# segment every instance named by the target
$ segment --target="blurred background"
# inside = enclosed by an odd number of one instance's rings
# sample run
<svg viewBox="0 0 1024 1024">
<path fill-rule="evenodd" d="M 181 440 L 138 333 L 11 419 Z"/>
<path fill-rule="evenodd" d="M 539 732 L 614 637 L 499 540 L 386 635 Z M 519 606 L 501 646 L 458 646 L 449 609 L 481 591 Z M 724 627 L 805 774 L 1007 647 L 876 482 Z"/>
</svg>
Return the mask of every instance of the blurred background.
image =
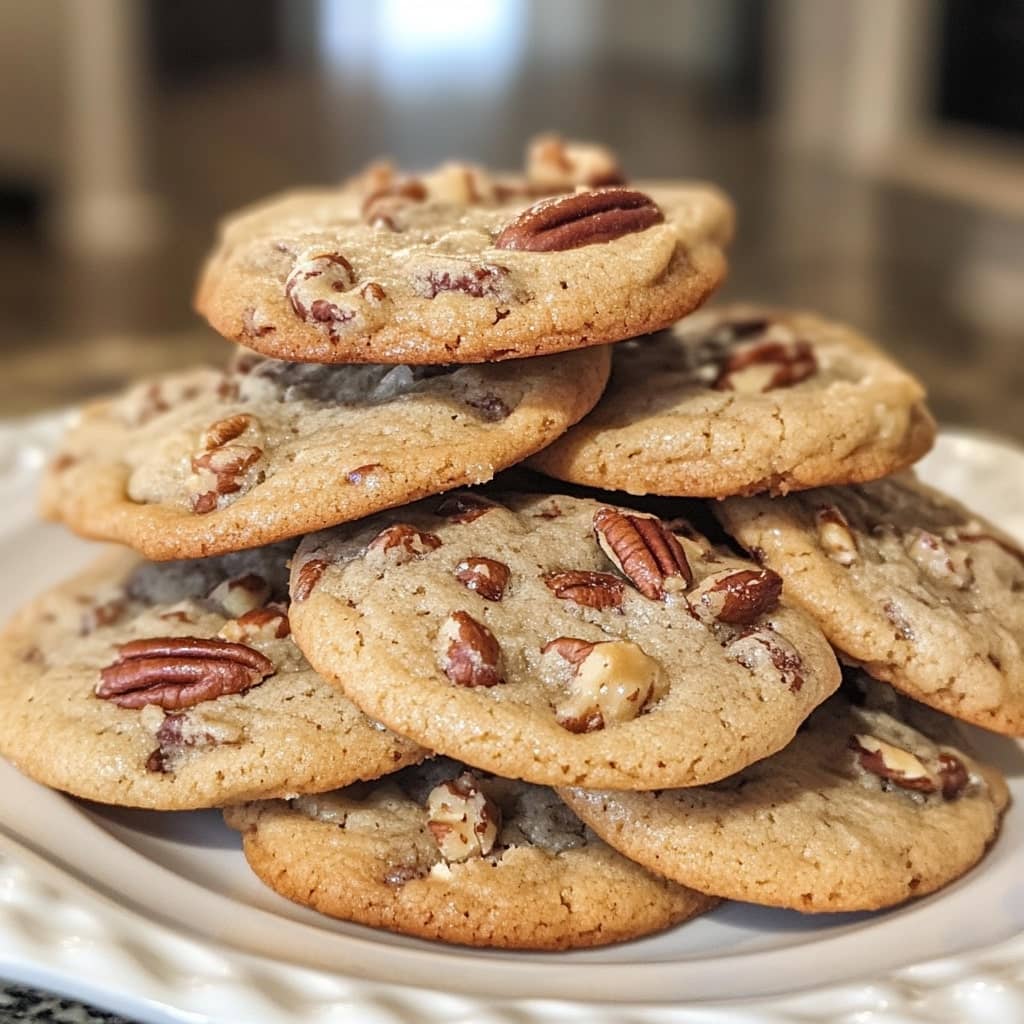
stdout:
<svg viewBox="0 0 1024 1024">
<path fill-rule="evenodd" d="M 458 155 L 504 168 L 518 167 L 526 138 L 547 128 L 611 144 L 633 176 L 703 176 L 721 183 L 738 201 L 740 229 L 725 295 L 805 305 L 873 331 L 927 381 L 940 419 L 1024 438 L 1024 3 L 1017 0 L 464 0 L 3 0 L 0 4 L 0 254 L 0 337 L 5 361 L 0 380 L 0 415 L 29 413 L 116 387 L 130 377 L 228 353 L 190 311 L 191 288 L 216 222 L 223 213 L 290 185 L 338 180 L 381 153 L 415 168 Z"/>
</svg>

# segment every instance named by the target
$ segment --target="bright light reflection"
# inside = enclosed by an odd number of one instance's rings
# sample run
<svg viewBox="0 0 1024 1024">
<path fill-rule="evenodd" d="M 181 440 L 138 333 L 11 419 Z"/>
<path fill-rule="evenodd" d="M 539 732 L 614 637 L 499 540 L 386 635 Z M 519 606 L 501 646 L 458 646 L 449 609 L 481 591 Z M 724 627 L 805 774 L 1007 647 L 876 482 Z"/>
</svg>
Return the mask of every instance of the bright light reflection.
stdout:
<svg viewBox="0 0 1024 1024">
<path fill-rule="evenodd" d="M 319 8 L 321 51 L 325 64 L 336 74 L 365 76 L 380 84 L 387 92 L 406 93 L 428 86 L 463 86 L 477 91 L 501 88 L 519 63 L 524 39 L 526 5 L 517 0 L 382 0 L 370 3 L 347 0 L 320 0 Z"/>
</svg>

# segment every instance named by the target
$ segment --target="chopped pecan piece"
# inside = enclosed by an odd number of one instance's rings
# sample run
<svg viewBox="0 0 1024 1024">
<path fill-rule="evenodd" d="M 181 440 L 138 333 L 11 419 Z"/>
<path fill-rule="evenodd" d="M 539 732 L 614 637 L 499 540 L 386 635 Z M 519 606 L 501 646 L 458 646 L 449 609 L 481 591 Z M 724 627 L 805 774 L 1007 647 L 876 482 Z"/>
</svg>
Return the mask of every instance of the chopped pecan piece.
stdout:
<svg viewBox="0 0 1024 1024">
<path fill-rule="evenodd" d="M 400 565 L 421 557 L 442 546 L 441 538 L 434 534 L 422 531 L 409 523 L 396 523 L 384 529 L 371 540 L 367 547 L 367 556 L 383 557 L 390 565 Z"/>
<path fill-rule="evenodd" d="M 779 675 L 783 683 L 794 693 L 799 691 L 803 684 L 803 662 L 797 650 L 784 638 L 768 626 L 759 628 L 748 627 L 728 645 L 729 656 L 754 673 L 770 664 Z"/>
<path fill-rule="evenodd" d="M 912 559 L 927 575 L 940 582 L 962 589 L 970 585 L 974 576 L 970 569 L 969 561 L 962 551 L 957 552 L 958 556 L 954 562 L 954 554 L 942 539 L 933 533 L 922 529 L 915 529 L 906 540 L 906 549 Z"/>
<path fill-rule="evenodd" d="M 407 204 L 421 202 L 427 199 L 427 190 L 423 182 L 415 178 L 408 178 L 392 182 L 373 191 L 366 197 L 362 205 L 362 215 L 367 224 L 374 225 L 384 225 L 392 230 L 396 230 L 394 215 Z"/>
<path fill-rule="evenodd" d="M 751 343 L 735 350 L 726 359 L 713 385 L 715 389 L 745 392 L 766 392 L 775 388 L 794 386 L 816 373 L 818 368 L 817 360 L 812 346 L 804 340 L 791 341 L 765 340 Z"/>
<path fill-rule="evenodd" d="M 383 464 L 377 463 L 371 463 L 362 465 L 346 473 L 346 478 L 347 482 L 353 485 L 359 485 L 363 483 L 370 477 L 375 475 L 384 468 Z"/>
<path fill-rule="evenodd" d="M 311 250 L 302 254 L 295 264 L 286 281 L 285 293 L 295 313 L 303 320 L 327 324 L 344 323 L 354 318 L 356 311 L 337 305 L 338 294 L 350 291 L 356 284 L 356 275 L 349 261 L 341 253 L 317 250 Z"/>
<path fill-rule="evenodd" d="M 586 571 L 556 571 L 542 575 L 543 581 L 556 597 L 562 600 L 569 600 L 580 605 L 597 609 L 616 608 L 620 607 L 623 599 L 624 589 L 623 581 L 618 577 L 609 573 Z"/>
<path fill-rule="evenodd" d="M 852 565 L 858 559 L 858 549 L 856 539 L 845 516 L 839 508 L 833 505 L 826 505 L 818 508 L 815 514 L 819 543 L 830 558 L 844 566 Z"/>
<path fill-rule="evenodd" d="M 553 652 L 574 666 L 578 665 L 591 651 L 595 647 L 595 643 L 576 638 L 563 636 L 550 641 L 541 648 L 541 653 L 545 655 Z"/>
<path fill-rule="evenodd" d="M 505 281 L 508 275 L 508 268 L 493 264 L 472 265 L 461 261 L 450 260 L 443 266 L 432 268 L 416 278 L 414 286 L 418 294 L 431 300 L 441 293 L 460 292 L 476 298 L 490 296 L 507 297 L 507 288 Z"/>
<path fill-rule="evenodd" d="M 560 725 L 572 732 L 589 732 L 631 720 L 639 715 L 644 708 L 664 695 L 667 685 L 662 666 L 634 643 L 627 641 L 606 641 L 592 644 L 586 653 L 567 644 L 561 646 L 571 655 L 567 660 L 575 666 L 569 685 L 570 697 L 556 708 L 556 719 Z"/>
<path fill-rule="evenodd" d="M 953 754 L 947 753 L 941 753 L 938 758 L 939 766 L 939 777 L 942 796 L 947 800 L 952 800 L 961 796 L 969 783 L 969 774 L 963 762 Z"/>
<path fill-rule="evenodd" d="M 261 642 L 286 638 L 290 633 L 290 624 L 287 607 L 280 604 L 270 604 L 263 607 L 258 607 L 246 612 L 224 624 L 219 631 L 219 636 L 227 640 L 240 643 Z"/>
<path fill-rule="evenodd" d="M 477 776 L 467 771 L 456 778 L 440 784 L 429 792 L 426 803 L 427 826 L 435 840 L 444 860 L 449 863 L 461 862 L 475 856 L 485 856 L 491 852 L 497 840 L 501 825 L 501 810 L 482 792 Z"/>
<path fill-rule="evenodd" d="M 509 407 L 499 396 L 490 393 L 477 396 L 471 396 L 466 399 L 466 404 L 478 411 L 483 419 L 488 422 L 498 422 L 508 417 L 512 411 Z"/>
<path fill-rule="evenodd" d="M 262 577 L 253 572 L 242 576 L 229 578 L 217 585 L 208 595 L 208 599 L 218 604 L 228 617 L 235 618 L 264 605 L 270 597 L 271 591 L 269 583 Z"/>
<path fill-rule="evenodd" d="M 307 600 L 325 572 L 331 563 L 324 559 L 309 559 L 301 565 L 292 588 L 292 599 L 297 603 Z"/>
<path fill-rule="evenodd" d="M 434 511 L 436 515 L 447 518 L 453 522 L 464 525 L 472 522 L 498 506 L 479 495 L 465 493 L 458 493 L 445 496 Z"/>
<path fill-rule="evenodd" d="M 689 597 L 690 606 L 697 617 L 706 623 L 715 621 L 735 625 L 749 625 L 763 615 L 768 614 L 777 607 L 783 586 L 782 578 L 770 569 L 738 570 L 733 569 L 709 574 L 693 591 Z"/>
<path fill-rule="evenodd" d="M 123 614 L 126 608 L 125 600 L 115 598 L 92 606 L 82 614 L 79 632 L 82 636 L 89 635 L 97 629 L 114 624 Z"/>
<path fill-rule="evenodd" d="M 902 788 L 932 794 L 939 788 L 936 780 L 916 755 L 870 735 L 864 734 L 855 734 L 850 737 L 850 747 L 857 753 L 858 761 L 863 769 Z"/>
<path fill-rule="evenodd" d="M 498 249 L 537 251 L 562 251 L 593 244 L 612 241 L 625 235 L 645 230 L 664 221 L 662 212 L 650 197 L 640 192 L 623 188 L 604 188 L 540 201 L 524 211 L 501 231 L 494 243 Z"/>
<path fill-rule="evenodd" d="M 595 187 L 621 185 L 624 179 L 615 157 L 610 150 L 598 145 L 567 141 L 555 134 L 548 134 L 532 139 L 527 152 L 527 178 L 532 189 L 540 191 L 570 191 L 580 185 Z"/>
<path fill-rule="evenodd" d="M 127 708 L 140 708 L 155 703 L 166 710 L 175 710 L 246 690 L 258 684 L 275 671 L 273 663 L 258 651 L 237 643 L 192 637 L 168 637 L 136 640 L 120 645 L 115 662 L 101 670 L 101 677 L 95 691 L 97 696 Z"/>
<path fill-rule="evenodd" d="M 472 556 L 461 561 L 456 567 L 455 576 L 466 588 L 475 592 L 485 599 L 494 602 L 501 601 L 510 578 L 510 571 L 507 565 L 497 560 L 479 556 Z"/>
<path fill-rule="evenodd" d="M 217 421 L 209 426 L 204 433 L 201 440 L 202 448 L 207 451 L 219 448 L 241 436 L 246 430 L 255 426 L 256 421 L 252 416 L 242 413 L 238 413 Z"/>
<path fill-rule="evenodd" d="M 463 687 L 494 686 L 504 682 L 501 666 L 501 655 L 499 643 L 489 629 L 465 612 L 456 610 L 447 617 L 438 634 L 441 668 L 452 683 Z"/>
<path fill-rule="evenodd" d="M 659 600 L 664 596 L 666 580 L 679 576 L 687 588 L 693 581 L 693 574 L 684 551 L 678 540 L 661 520 L 605 507 L 598 510 L 594 517 L 595 534 L 599 545 L 618 570 L 629 579 L 640 593 L 652 600 Z"/>
</svg>

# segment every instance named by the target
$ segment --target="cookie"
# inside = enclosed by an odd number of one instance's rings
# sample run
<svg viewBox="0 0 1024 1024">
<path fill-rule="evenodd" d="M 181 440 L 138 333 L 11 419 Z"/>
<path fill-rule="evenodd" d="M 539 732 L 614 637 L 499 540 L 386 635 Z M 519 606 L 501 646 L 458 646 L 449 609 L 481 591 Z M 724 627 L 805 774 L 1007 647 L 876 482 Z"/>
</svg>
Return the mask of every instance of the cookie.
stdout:
<svg viewBox="0 0 1024 1024">
<path fill-rule="evenodd" d="M 560 480 L 637 494 L 718 497 L 768 491 L 779 493 L 826 485 L 862 482 L 885 476 L 914 462 L 932 446 L 936 427 L 925 406 L 922 385 L 852 329 L 809 314 L 741 305 L 694 315 L 670 330 L 615 346 L 611 383 L 597 406 L 582 422 L 530 461 L 533 467 Z"/>
<path fill-rule="evenodd" d="M 957 879 L 980 859 L 995 836 L 1009 796 L 1005 782 L 996 770 L 981 764 L 964 753 L 948 720 L 897 695 L 892 689 L 860 675 L 816 711 L 785 750 L 716 785 L 649 793 L 596 792 L 573 789 L 559 791 L 568 804 L 609 844 L 654 871 L 700 891 L 744 901 L 808 912 L 875 910 L 929 893 Z"/>
<path fill-rule="evenodd" d="M 809 618 L 780 599 L 781 579 L 712 546 L 683 521 L 672 522 L 588 500 L 537 495 L 505 496 L 502 501 L 462 492 L 303 539 L 292 565 L 292 621 L 296 639 L 314 666 L 369 714 L 417 742 L 495 774 L 537 783 L 635 789 L 697 784 L 726 776 L 788 744 L 801 721 L 839 685 L 839 669 L 828 643 Z"/>
<path fill-rule="evenodd" d="M 452 163 L 422 177 L 402 177 L 379 165 L 343 186 L 290 192 L 238 213 L 224 224 L 199 281 L 195 307 L 221 335 L 274 357 L 306 362 L 473 363 L 543 355 L 622 339 L 665 327 L 701 304 L 725 276 L 724 247 L 732 233 L 732 209 L 722 193 L 708 185 L 680 183 L 608 185 L 599 160 L 578 154 L 560 170 L 558 159 L 536 160 L 532 180 L 511 183 L 493 178 L 480 168 Z"/>
<path fill-rule="evenodd" d="M 912 697 L 956 717 L 1004 734 L 1024 735 L 1024 554 L 1013 540 L 957 502 L 906 475 L 852 488 L 818 489 L 780 499 L 731 499 L 714 508 L 723 525 L 762 563 L 784 577 L 787 595 L 816 619 L 828 638 L 844 655 Z"/>
<path fill-rule="evenodd" d="M 659 931 L 709 909 L 717 901 L 656 877 L 615 852 L 582 825 L 550 789 L 478 774 L 453 761 L 440 759 L 374 782 L 319 796 L 250 804 L 225 811 L 226 823 L 243 833 L 245 857 L 258 876 L 280 895 L 328 915 L 418 937 L 475 946 L 551 950 L 602 945 Z"/>
<path fill-rule="evenodd" d="M 474 367 L 319 366 L 288 363 L 243 353 L 225 372 L 200 368 L 138 384 L 118 398 L 89 406 L 68 434 L 43 486 L 43 511 L 85 536 L 127 543 L 151 559 L 192 558 L 254 547 L 352 519 L 455 487 L 482 482 L 558 437 L 595 404 L 607 380 L 610 358 L 607 348 L 594 349 L 511 364 Z"/>
<path fill-rule="evenodd" d="M 126 552 L 108 553 L 86 571 L 36 600 L 15 618 L 0 637 L 0 752 L 24 773 L 43 784 L 102 803 L 173 810 L 329 790 L 362 779 L 370 779 L 422 759 L 427 752 L 373 722 L 313 672 L 289 636 L 286 561 L 291 549 L 280 546 L 212 560 L 154 564 Z"/>
</svg>

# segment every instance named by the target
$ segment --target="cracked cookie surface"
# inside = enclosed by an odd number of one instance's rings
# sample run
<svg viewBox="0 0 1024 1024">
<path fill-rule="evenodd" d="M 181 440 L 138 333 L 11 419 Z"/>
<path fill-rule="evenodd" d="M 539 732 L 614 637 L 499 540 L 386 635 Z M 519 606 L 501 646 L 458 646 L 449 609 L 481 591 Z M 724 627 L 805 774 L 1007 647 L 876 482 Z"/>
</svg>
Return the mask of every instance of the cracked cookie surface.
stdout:
<svg viewBox="0 0 1024 1024">
<path fill-rule="evenodd" d="M 739 305 L 695 314 L 668 331 L 615 346 L 611 382 L 596 408 L 557 442 L 530 460 L 534 468 L 564 481 L 631 493 L 715 497 L 769 491 L 781 493 L 830 484 L 849 484 L 883 477 L 916 461 L 932 446 L 935 430 L 920 383 L 854 330 L 810 314 Z"/>
<path fill-rule="evenodd" d="M 996 833 L 1009 796 L 1005 781 L 996 769 L 980 764 L 965 753 L 953 723 L 854 670 L 841 691 L 816 710 L 786 749 L 715 785 L 648 793 L 595 792 L 578 789 L 559 790 L 566 802 L 612 846 L 661 875 L 714 895 L 806 912 L 875 910 L 932 892 L 965 873 L 981 858 Z"/>
<path fill-rule="evenodd" d="M 367 718 L 312 670 L 288 633 L 286 561 L 292 547 L 277 546 L 218 559 L 154 564 L 122 551 L 108 553 L 87 570 L 35 600 L 12 620 L 0 637 L 0 753 L 32 779 L 87 799 L 118 805 L 172 810 L 221 806 L 230 802 L 326 790 L 380 775 L 423 758 L 426 752 Z M 260 666 L 252 675 L 233 672 L 239 664 Z"/>
<path fill-rule="evenodd" d="M 225 222 L 200 279 L 195 306 L 223 336 L 275 357 L 314 362 L 465 363 L 523 358 L 616 341 L 664 327 L 696 308 L 725 276 L 724 247 L 732 234 L 732 209 L 725 197 L 712 186 L 686 183 L 640 183 L 632 190 L 571 171 L 563 180 L 535 175 L 512 182 L 496 179 L 478 167 L 448 164 L 427 175 L 404 177 L 378 165 L 340 188 L 294 191 L 245 210 Z"/>
<path fill-rule="evenodd" d="M 914 698 L 958 718 L 1008 735 L 1024 735 L 1024 554 L 1015 541 L 959 503 L 907 474 L 851 488 L 824 488 L 778 498 L 731 499 L 713 508 L 725 528 L 763 564 L 782 575 L 789 596 L 813 616 L 839 652 Z"/>
<path fill-rule="evenodd" d="M 69 430 L 43 483 L 43 511 L 85 536 L 123 542 L 153 559 L 190 558 L 254 547 L 360 517 L 454 487 L 481 482 L 554 440 L 593 406 L 607 381 L 610 357 L 606 348 L 594 349 L 510 364 L 473 367 L 345 366 L 303 365 L 240 352 L 225 371 L 201 368 L 142 382 L 115 399 L 94 403 Z"/>
<path fill-rule="evenodd" d="M 468 945 L 529 949 L 587 948 L 634 938 L 680 923 L 714 906 L 717 901 L 657 877 L 613 851 L 578 820 L 550 789 L 471 772 L 455 762 L 441 758 L 368 784 L 314 797 L 251 804 L 226 810 L 226 823 L 242 833 L 245 855 L 257 875 L 277 893 L 325 914 L 410 935 Z M 453 829 L 465 831 L 471 842 L 453 847 Z"/>
<path fill-rule="evenodd" d="M 639 789 L 716 780 L 785 746 L 810 711 L 837 687 L 840 674 L 831 649 L 808 617 L 787 603 L 777 577 L 712 546 L 685 522 L 666 523 L 649 516 L 581 499 L 535 495 L 494 498 L 464 491 L 303 539 L 292 566 L 292 621 L 297 640 L 314 666 L 370 714 L 428 747 L 492 772 L 543 784 L 571 784 Z"/>
</svg>

